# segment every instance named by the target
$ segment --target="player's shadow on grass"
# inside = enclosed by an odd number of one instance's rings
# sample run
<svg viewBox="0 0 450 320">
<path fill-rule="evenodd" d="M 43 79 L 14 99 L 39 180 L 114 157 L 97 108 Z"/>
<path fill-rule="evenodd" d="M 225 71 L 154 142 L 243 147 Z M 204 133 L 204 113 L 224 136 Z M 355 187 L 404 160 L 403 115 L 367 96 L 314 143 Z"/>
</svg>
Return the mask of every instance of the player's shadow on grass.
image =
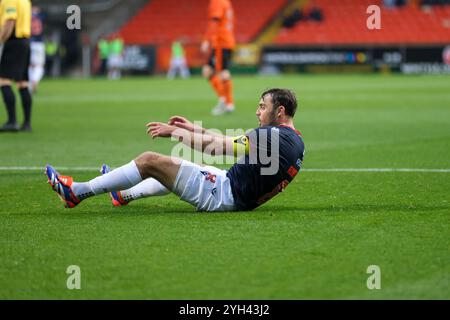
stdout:
<svg viewBox="0 0 450 320">
<path fill-rule="evenodd" d="M 78 211 L 81 214 L 88 214 L 94 216 L 103 216 L 108 215 L 112 217 L 117 216 L 125 217 L 140 216 L 165 215 L 172 215 L 170 214 L 179 215 L 225 215 L 234 214 L 232 215 L 251 213 L 257 214 L 257 211 L 236 211 L 214 212 L 197 211 L 194 207 L 187 204 L 186 205 L 182 203 L 175 206 L 166 206 L 155 204 L 149 204 L 141 203 L 143 204 L 134 203 L 126 206 L 118 207 L 107 206 L 88 208 Z M 75 213 L 75 210 L 70 212 Z"/>
<path fill-rule="evenodd" d="M 258 209 L 258 211 L 265 212 L 279 212 L 298 211 L 299 213 L 304 212 L 356 212 L 369 213 L 374 212 L 397 211 L 410 212 L 429 211 L 448 210 L 450 209 L 450 205 L 426 206 L 423 205 L 397 204 L 390 205 L 386 204 L 382 204 L 378 205 L 374 204 L 355 204 L 351 205 L 336 205 L 308 207 L 304 206 L 295 206 L 265 207 Z"/>
<path fill-rule="evenodd" d="M 107 205 L 102 207 L 100 211 L 95 212 L 95 213 L 104 215 L 106 210 L 106 213 L 113 215 L 129 216 L 138 215 L 154 215 L 177 214 L 191 214 L 196 213 L 195 208 L 188 205 L 181 204 L 166 206 L 168 205 L 161 205 L 154 203 L 133 203 L 126 206 L 119 207 L 115 207 Z"/>
<path fill-rule="evenodd" d="M 366 214 L 384 212 L 429 212 L 443 210 L 450 210 L 450 205 L 437 205 L 432 206 L 400 204 L 392 204 L 394 205 L 382 204 L 378 205 L 372 204 L 333 205 L 323 206 L 285 206 L 263 206 L 252 211 L 216 212 L 197 212 L 193 206 L 181 204 L 170 206 L 154 204 L 138 203 L 134 203 L 127 206 L 119 207 L 114 207 L 109 205 L 81 207 L 69 210 L 63 210 L 63 213 L 69 213 L 72 215 L 85 214 L 93 216 L 130 217 L 136 216 L 175 215 L 218 215 L 222 216 L 231 214 L 236 215 L 259 215 L 275 215 L 293 213 L 299 214 L 324 213 L 355 213 Z"/>
<path fill-rule="evenodd" d="M 444 210 L 450 210 L 450 205 L 429 206 L 419 205 L 410 205 L 406 204 L 402 205 L 397 204 L 393 205 L 379 204 L 381 205 L 369 204 L 336 205 L 308 207 L 298 206 L 264 206 L 251 211 L 219 212 L 197 212 L 195 208 L 188 205 L 180 205 L 168 207 L 155 204 L 140 204 L 134 203 L 127 206 L 117 208 L 113 207 L 106 208 L 107 214 L 131 217 L 131 216 L 156 215 L 168 215 L 172 214 L 197 215 L 205 214 L 212 215 L 247 214 L 268 214 L 272 215 L 283 214 L 293 212 L 300 213 L 344 213 L 346 212 L 368 214 L 373 213 L 394 211 L 401 212 L 416 212 L 427 211 L 425 212 Z M 94 212 L 90 211 L 89 214 L 94 215 L 105 215 L 105 207 L 103 210 Z"/>
</svg>

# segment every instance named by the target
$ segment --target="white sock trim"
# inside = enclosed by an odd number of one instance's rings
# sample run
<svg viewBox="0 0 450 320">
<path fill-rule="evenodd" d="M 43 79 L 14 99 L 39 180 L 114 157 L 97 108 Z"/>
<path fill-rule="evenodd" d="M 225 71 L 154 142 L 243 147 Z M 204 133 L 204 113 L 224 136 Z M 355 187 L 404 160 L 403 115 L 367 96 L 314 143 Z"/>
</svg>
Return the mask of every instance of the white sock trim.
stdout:
<svg viewBox="0 0 450 320">
<path fill-rule="evenodd" d="M 111 171 L 108 173 L 93 179 L 88 182 L 95 195 L 105 193 L 112 191 L 118 191 L 130 188 L 142 181 L 142 179 L 136 164 L 134 160 L 129 163 Z"/>
<path fill-rule="evenodd" d="M 133 184 L 133 186 L 141 182 L 142 180 L 139 170 L 134 160 L 133 160 L 127 165 L 123 166 L 124 172 L 124 173 L 132 186 Z"/>
</svg>

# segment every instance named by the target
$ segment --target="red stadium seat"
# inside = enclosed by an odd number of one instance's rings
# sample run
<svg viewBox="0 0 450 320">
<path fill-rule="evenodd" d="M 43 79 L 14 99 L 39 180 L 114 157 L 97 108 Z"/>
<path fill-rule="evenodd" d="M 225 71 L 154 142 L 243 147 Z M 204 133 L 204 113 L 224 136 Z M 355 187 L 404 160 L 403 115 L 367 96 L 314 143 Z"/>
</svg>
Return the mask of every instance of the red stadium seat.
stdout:
<svg viewBox="0 0 450 320">
<path fill-rule="evenodd" d="M 337 1 L 325 0 L 316 0 L 315 4 L 323 11 L 324 20 L 320 23 L 300 22 L 291 29 L 282 29 L 274 41 L 278 44 L 347 44 L 361 44 L 384 43 L 388 44 L 401 43 L 425 44 L 430 43 L 440 43 L 447 44 L 450 40 L 450 6 L 434 6 L 430 12 L 422 11 L 419 7 L 411 5 L 390 9 L 384 8 L 381 0 L 341 0 Z M 366 26 L 366 20 L 368 16 L 366 12 L 367 6 L 375 4 L 382 8 L 381 21 L 382 30 L 368 30 Z"/>
<path fill-rule="evenodd" d="M 172 0 L 152 0 L 145 7 L 140 10 L 136 16 L 126 23 L 120 31 L 125 43 L 132 44 L 167 44 L 180 37 L 184 37 L 188 39 L 192 42 L 200 42 L 206 29 L 208 4 L 210 0 L 192 0 L 188 1 Z M 252 41 L 260 32 L 275 14 L 286 4 L 288 0 L 277 0 L 265 1 L 263 6 L 261 0 L 232 0 L 233 5 L 236 17 L 236 38 L 238 43 L 246 43 Z"/>
</svg>

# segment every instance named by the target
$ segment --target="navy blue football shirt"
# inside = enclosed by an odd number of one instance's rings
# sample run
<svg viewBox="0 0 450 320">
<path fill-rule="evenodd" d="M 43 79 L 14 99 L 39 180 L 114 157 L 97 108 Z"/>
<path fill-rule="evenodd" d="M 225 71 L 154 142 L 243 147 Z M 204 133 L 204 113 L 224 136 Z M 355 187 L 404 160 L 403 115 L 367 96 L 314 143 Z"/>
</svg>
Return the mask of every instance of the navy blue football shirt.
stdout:
<svg viewBox="0 0 450 320">
<path fill-rule="evenodd" d="M 284 190 L 297 174 L 301 167 L 303 161 L 304 151 L 304 144 L 300 132 L 286 126 L 266 126 L 255 129 L 246 135 L 249 141 L 249 153 L 240 159 L 229 170 L 227 174 L 231 182 L 232 191 L 235 202 L 236 209 L 240 211 L 251 210 L 264 203 L 276 195 Z"/>
</svg>

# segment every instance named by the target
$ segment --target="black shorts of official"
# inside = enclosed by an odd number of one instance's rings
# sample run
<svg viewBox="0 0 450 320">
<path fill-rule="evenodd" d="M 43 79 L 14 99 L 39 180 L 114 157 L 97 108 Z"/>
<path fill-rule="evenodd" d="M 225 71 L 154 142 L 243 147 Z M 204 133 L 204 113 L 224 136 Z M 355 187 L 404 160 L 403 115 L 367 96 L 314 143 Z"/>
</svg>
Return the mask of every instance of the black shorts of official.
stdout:
<svg viewBox="0 0 450 320">
<path fill-rule="evenodd" d="M 30 44 L 29 39 L 23 38 L 17 38 L 13 39 L 9 39 L 4 43 L 3 50 L 0 62 L 0 78 L 3 78 L 13 80 L 17 82 L 20 81 L 28 81 L 28 69 L 30 62 Z"/>
<path fill-rule="evenodd" d="M 210 66 L 217 71 L 228 70 L 231 64 L 232 53 L 232 49 L 212 49 L 209 59 L 208 64 Z"/>
</svg>

